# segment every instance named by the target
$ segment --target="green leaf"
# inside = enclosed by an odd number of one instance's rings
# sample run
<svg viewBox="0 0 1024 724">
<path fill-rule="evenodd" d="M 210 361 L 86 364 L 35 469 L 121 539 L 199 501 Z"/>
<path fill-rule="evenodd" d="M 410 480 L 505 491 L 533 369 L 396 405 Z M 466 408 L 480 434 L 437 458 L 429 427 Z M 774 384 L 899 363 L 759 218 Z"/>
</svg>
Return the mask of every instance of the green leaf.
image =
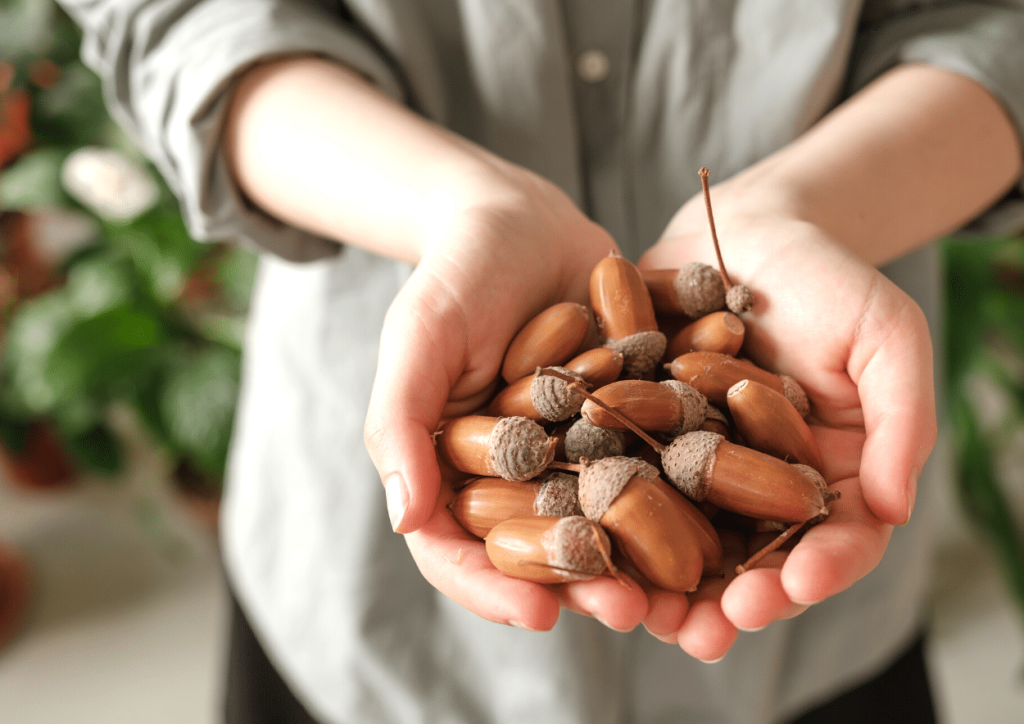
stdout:
<svg viewBox="0 0 1024 724">
<path fill-rule="evenodd" d="M 122 386 L 150 373 L 155 349 L 166 340 L 166 331 L 160 320 L 129 307 L 123 306 L 80 321 L 70 327 L 61 337 L 44 363 L 44 374 L 60 400 L 82 395 L 111 395 L 114 388 Z"/>
<path fill-rule="evenodd" d="M 48 205 L 64 205 L 70 202 L 63 190 L 60 180 L 61 166 L 67 154 L 65 150 L 54 148 L 39 148 L 23 155 L 0 174 L 0 210 L 15 210 Z"/>
<path fill-rule="evenodd" d="M 101 85 L 97 76 L 77 60 L 63 66 L 61 76 L 51 88 L 37 90 L 34 94 L 32 108 L 32 129 L 38 141 L 64 146 L 77 147 L 95 143 L 110 121 L 102 96 Z"/>
<path fill-rule="evenodd" d="M 153 298 L 164 304 L 168 304 L 177 298 L 181 293 L 188 275 L 208 250 L 190 237 L 177 210 L 157 207 L 127 224 L 108 224 L 107 229 L 113 247 L 121 251 L 131 259 Z"/>
<path fill-rule="evenodd" d="M 219 477 L 223 474 L 237 401 L 240 375 L 240 358 L 238 354 L 223 348 L 213 347 L 188 355 L 169 371 L 159 396 L 160 415 L 174 448 L 189 458 L 205 473 Z"/>
<path fill-rule="evenodd" d="M 106 425 L 99 424 L 81 433 L 63 438 L 74 458 L 88 468 L 106 474 L 117 474 L 123 467 L 123 456 L 121 444 L 116 436 Z"/>
<path fill-rule="evenodd" d="M 231 307 L 237 310 L 248 310 L 258 264 L 258 256 L 254 252 L 238 247 L 230 247 L 225 253 L 218 266 L 218 280 L 225 299 Z"/>
</svg>

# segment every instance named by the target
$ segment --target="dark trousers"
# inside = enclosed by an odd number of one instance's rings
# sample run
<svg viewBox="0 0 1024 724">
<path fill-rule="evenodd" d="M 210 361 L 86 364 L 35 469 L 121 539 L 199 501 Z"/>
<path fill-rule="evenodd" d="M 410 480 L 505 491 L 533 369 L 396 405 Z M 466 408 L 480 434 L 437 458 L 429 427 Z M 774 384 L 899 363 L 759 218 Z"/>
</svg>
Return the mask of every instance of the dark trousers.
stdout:
<svg viewBox="0 0 1024 724">
<path fill-rule="evenodd" d="M 903 724 L 935 724 L 931 693 L 924 663 L 922 639 L 918 638 L 912 646 L 888 669 L 875 678 L 796 718 L 790 724 L 864 724 L 868 722 L 899 722 Z M 232 607 L 225 707 L 227 724 L 317 724 L 316 720 L 309 714 L 294 696 L 268 659 L 236 601 L 232 597 Z"/>
</svg>

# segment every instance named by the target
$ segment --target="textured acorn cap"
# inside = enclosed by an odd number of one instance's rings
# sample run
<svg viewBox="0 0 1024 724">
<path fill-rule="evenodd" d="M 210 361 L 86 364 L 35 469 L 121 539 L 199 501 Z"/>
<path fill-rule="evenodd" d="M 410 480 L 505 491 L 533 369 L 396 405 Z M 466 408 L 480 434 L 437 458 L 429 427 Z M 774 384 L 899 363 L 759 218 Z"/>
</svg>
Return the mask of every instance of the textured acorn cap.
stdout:
<svg viewBox="0 0 1024 724">
<path fill-rule="evenodd" d="M 524 417 L 498 418 L 489 439 L 489 448 L 492 464 L 498 475 L 509 480 L 528 480 L 537 476 L 553 461 L 556 444 L 537 423 Z"/>
<path fill-rule="evenodd" d="M 700 502 L 706 498 L 709 490 L 711 474 L 714 463 L 714 456 L 718 446 L 725 438 L 720 434 L 704 431 L 693 431 L 675 438 L 662 455 L 663 466 L 667 477 L 672 484 L 692 500 Z"/>
<path fill-rule="evenodd" d="M 733 285 L 725 294 L 725 303 L 729 310 L 734 314 L 741 314 L 747 312 L 753 307 L 754 301 L 754 297 L 752 291 L 747 287 L 743 285 Z"/>
<path fill-rule="evenodd" d="M 583 395 L 570 388 L 570 383 L 556 376 L 535 374 L 531 383 L 530 391 L 532 403 L 537 412 L 547 420 L 553 422 L 559 422 L 567 419 L 580 410 L 585 399 Z M 581 383 L 585 382 L 582 376 L 561 366 L 554 366 L 549 368 L 568 376 Z"/>
<path fill-rule="evenodd" d="M 686 315 L 695 319 L 723 308 L 726 304 L 726 294 L 723 281 L 719 272 L 709 265 L 699 262 L 690 262 L 681 267 L 675 279 L 675 288 L 680 306 Z"/>
<path fill-rule="evenodd" d="M 621 456 L 625 449 L 625 438 L 622 432 L 594 425 L 585 419 L 581 418 L 572 424 L 566 433 L 564 444 L 566 458 L 569 462 L 578 463 L 582 457 L 592 461 L 607 457 Z"/>
<path fill-rule="evenodd" d="M 584 515 L 591 520 L 599 521 L 630 480 L 635 477 L 650 479 L 652 469 L 656 478 L 658 470 L 645 461 L 629 457 L 608 457 L 584 465 L 580 473 L 579 482 L 579 499 Z"/>
<path fill-rule="evenodd" d="M 578 478 L 568 473 L 559 472 L 550 474 L 543 479 L 537 494 L 534 505 L 536 515 L 561 517 L 582 515 L 578 494 Z"/>
<path fill-rule="evenodd" d="M 667 338 L 665 334 L 659 331 L 642 331 L 620 339 L 607 339 L 603 346 L 621 352 L 623 356 L 623 376 L 628 378 L 641 379 L 649 378 L 665 353 L 667 346 Z"/>
<path fill-rule="evenodd" d="M 779 375 L 783 388 L 783 394 L 790 402 L 802 417 L 806 418 L 810 412 L 810 404 L 808 396 L 800 384 L 793 378 L 787 375 Z"/>
<path fill-rule="evenodd" d="M 548 564 L 563 572 L 567 580 L 575 580 L 601 574 L 607 567 L 606 557 L 601 553 L 609 554 L 611 550 L 610 539 L 600 526 L 583 516 L 570 516 L 562 518 L 541 536 L 541 544 L 548 555 Z M 579 572 L 578 577 L 569 571 Z"/>
<path fill-rule="evenodd" d="M 793 467 L 797 469 L 812 481 L 817 487 L 823 498 L 827 498 L 829 492 L 827 483 L 819 472 L 812 467 L 801 463 L 792 463 Z"/>
<path fill-rule="evenodd" d="M 672 379 L 663 381 L 662 384 L 674 390 L 678 396 L 681 404 L 682 415 L 679 426 L 671 432 L 672 437 L 701 428 L 708 411 L 708 400 L 703 394 L 687 383 Z"/>
</svg>

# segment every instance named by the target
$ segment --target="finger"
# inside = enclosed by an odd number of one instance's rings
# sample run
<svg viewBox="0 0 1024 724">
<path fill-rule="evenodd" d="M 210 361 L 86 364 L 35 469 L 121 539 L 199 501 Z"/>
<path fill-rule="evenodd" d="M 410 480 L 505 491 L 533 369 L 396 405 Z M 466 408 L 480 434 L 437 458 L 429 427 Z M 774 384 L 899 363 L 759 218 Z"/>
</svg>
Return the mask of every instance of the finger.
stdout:
<svg viewBox="0 0 1024 724">
<path fill-rule="evenodd" d="M 722 578 L 706 578 L 701 581 L 696 592 L 689 596 L 689 610 L 678 633 L 677 642 L 684 651 L 695 658 L 708 663 L 721 659 L 736 640 L 738 629 L 724 614 L 721 607 L 721 596 L 735 576 L 735 567 L 746 558 L 746 544 L 743 536 L 732 531 L 719 531 L 723 546 L 725 574 Z"/>
<path fill-rule="evenodd" d="M 556 594 L 543 585 L 506 576 L 495 568 L 487 556 L 484 543 L 466 533 L 439 502 L 436 514 L 415 532 L 404 537 L 418 567 L 427 581 L 442 593 L 467 609 L 488 620 L 529 630 L 542 631 L 551 629 L 557 621 L 560 607 Z"/>
<path fill-rule="evenodd" d="M 868 508 L 861 493 L 859 482 L 856 478 L 838 482 L 832 487 L 843 496 L 832 504 L 830 515 L 825 521 L 807 531 L 786 559 L 781 571 L 781 584 L 790 601 L 805 604 L 815 603 L 844 590 L 871 571 L 879 562 L 891 536 L 892 526 L 878 520 Z"/>
<path fill-rule="evenodd" d="M 794 617 L 808 608 L 808 604 L 797 604 L 790 600 L 781 582 L 781 569 L 789 553 L 775 552 L 763 559 L 756 568 L 747 571 L 737 577 L 722 594 L 721 605 L 724 615 L 739 629 L 745 631 L 756 631 L 764 628 L 774 621 Z"/>
<path fill-rule="evenodd" d="M 419 529 L 433 512 L 440 477 L 432 438 L 448 399 L 452 385 L 463 365 L 465 345 L 452 312 L 438 306 L 439 302 L 424 302 L 415 278 L 411 278 L 390 308 L 382 329 L 377 370 L 364 427 L 365 444 L 385 486 L 389 515 L 395 532 L 407 533 Z"/>
<path fill-rule="evenodd" d="M 586 581 L 562 584 L 553 588 L 562 606 L 577 613 L 595 618 L 607 627 L 620 632 L 630 631 L 642 622 L 648 610 L 648 599 L 640 585 L 624 575 L 620 581 L 613 578 L 601 577 Z"/>
<path fill-rule="evenodd" d="M 913 509 L 918 476 L 935 442 L 937 434 L 931 344 L 924 315 L 914 302 L 883 278 L 876 282 L 876 287 L 885 287 L 874 292 L 852 349 L 849 364 L 849 373 L 858 386 L 867 434 L 864 446 L 860 476 L 865 501 L 875 515 L 884 522 L 895 525 L 906 524 Z"/>
</svg>

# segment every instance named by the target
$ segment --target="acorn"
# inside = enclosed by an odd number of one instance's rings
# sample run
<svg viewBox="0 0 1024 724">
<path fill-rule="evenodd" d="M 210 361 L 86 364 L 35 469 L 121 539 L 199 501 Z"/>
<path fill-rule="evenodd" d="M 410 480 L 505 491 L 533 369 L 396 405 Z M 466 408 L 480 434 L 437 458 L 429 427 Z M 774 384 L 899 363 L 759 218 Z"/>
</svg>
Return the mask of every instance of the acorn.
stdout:
<svg viewBox="0 0 1024 724">
<path fill-rule="evenodd" d="M 791 523 L 805 521 L 827 513 L 826 502 L 818 486 L 806 475 L 786 462 L 752 449 L 731 443 L 715 433 L 695 431 L 676 438 L 662 453 L 663 467 L 668 480 L 693 501 L 708 501 L 724 509 L 754 518 Z"/>
<path fill-rule="evenodd" d="M 584 418 L 578 418 L 566 431 L 564 446 L 565 459 L 572 463 L 578 463 L 581 459 L 592 460 L 623 455 L 626 444 L 624 432 L 594 425 Z"/>
<path fill-rule="evenodd" d="M 567 473 L 557 472 L 549 474 L 538 481 L 516 481 L 495 477 L 482 477 L 472 480 L 456 494 L 449 507 L 453 515 L 466 530 L 480 538 L 485 538 L 491 529 L 499 523 L 512 518 L 535 516 L 548 516 L 561 517 L 582 515 L 578 497 L 578 481 L 576 476 Z"/>
<path fill-rule="evenodd" d="M 580 354 L 565 363 L 563 367 L 571 372 L 578 374 L 594 389 L 599 388 L 618 379 L 623 370 L 624 358 L 620 351 L 606 347 L 596 347 Z"/>
<path fill-rule="evenodd" d="M 810 409 L 808 398 L 802 387 L 793 378 L 786 375 L 777 375 L 761 368 L 748 360 L 735 358 L 721 353 L 697 351 L 677 356 L 667 367 L 673 378 L 690 385 L 705 395 L 712 404 L 727 407 L 727 394 L 732 386 L 744 379 L 754 380 L 786 396 L 801 415 L 806 417 Z"/>
<path fill-rule="evenodd" d="M 581 407 L 582 417 L 595 425 L 612 429 L 624 430 L 629 428 L 602 407 L 601 403 L 623 414 L 643 430 L 668 433 L 673 436 L 689 431 L 698 429 L 704 420 L 707 409 L 707 399 L 690 385 L 673 380 L 658 382 L 643 380 L 621 380 L 607 385 L 591 393 L 591 399 L 586 400 Z"/>
<path fill-rule="evenodd" d="M 562 376 L 545 375 L 534 373 L 518 380 L 501 390 L 492 400 L 485 411 L 490 415 L 501 417 L 510 417 L 519 416 L 536 421 L 559 422 L 569 419 L 580 410 L 584 399 L 580 394 L 570 387 L 566 377 L 579 382 L 584 382 L 584 377 L 564 367 L 555 366 L 547 368 L 561 372 Z"/>
<path fill-rule="evenodd" d="M 700 580 L 704 565 L 701 544 L 689 514 L 679 503 L 679 495 L 657 476 L 650 479 L 642 475 L 645 464 L 632 458 L 613 457 L 582 465 L 579 482 L 580 502 L 586 517 L 600 523 L 614 541 L 619 551 L 654 585 L 671 591 L 686 592 L 694 590 Z"/>
<path fill-rule="evenodd" d="M 690 262 L 677 269 L 644 270 L 641 274 L 657 313 L 668 315 L 684 315 L 695 320 L 725 307 L 725 287 L 720 273 L 710 265 L 700 262 Z"/>
<path fill-rule="evenodd" d="M 608 536 L 601 526 L 582 516 L 558 517 L 544 516 L 507 519 L 493 527 L 485 538 L 486 553 L 494 566 L 505 575 L 545 584 L 557 584 L 591 579 L 606 572 L 618 575 L 610 557 L 611 545 Z"/>
<path fill-rule="evenodd" d="M 669 361 L 683 354 L 695 351 L 708 351 L 735 356 L 741 348 L 745 337 L 745 324 L 738 316 L 728 311 L 717 311 L 706 315 L 685 326 L 669 339 L 664 357 Z"/>
<path fill-rule="evenodd" d="M 435 435 L 435 446 L 441 456 L 455 468 L 472 475 L 501 477 L 510 480 L 529 480 L 539 475 L 554 459 L 556 443 L 537 423 L 524 417 L 501 418 L 481 415 L 470 415 L 446 421 Z"/>
<path fill-rule="evenodd" d="M 504 357 L 501 374 L 506 382 L 511 383 L 530 374 L 538 367 L 561 365 L 575 355 L 585 342 L 593 322 L 591 311 L 584 305 L 571 302 L 561 302 L 545 309 L 529 321 L 515 336 L 510 343 Z"/>
<path fill-rule="evenodd" d="M 734 423 L 748 446 L 791 463 L 801 463 L 817 470 L 822 469 L 822 456 L 816 440 L 810 428 L 798 411 L 784 395 L 758 382 L 750 380 L 742 380 L 731 387 L 727 394 L 727 400 Z"/>
<path fill-rule="evenodd" d="M 590 278 L 590 302 L 600 331 L 606 340 L 604 346 L 620 351 L 624 358 L 624 374 L 629 377 L 642 378 L 651 376 L 658 361 L 662 358 L 667 342 L 665 335 L 659 330 L 650 295 L 636 266 L 621 256 L 613 254 L 601 260 L 592 270 Z"/>
</svg>

